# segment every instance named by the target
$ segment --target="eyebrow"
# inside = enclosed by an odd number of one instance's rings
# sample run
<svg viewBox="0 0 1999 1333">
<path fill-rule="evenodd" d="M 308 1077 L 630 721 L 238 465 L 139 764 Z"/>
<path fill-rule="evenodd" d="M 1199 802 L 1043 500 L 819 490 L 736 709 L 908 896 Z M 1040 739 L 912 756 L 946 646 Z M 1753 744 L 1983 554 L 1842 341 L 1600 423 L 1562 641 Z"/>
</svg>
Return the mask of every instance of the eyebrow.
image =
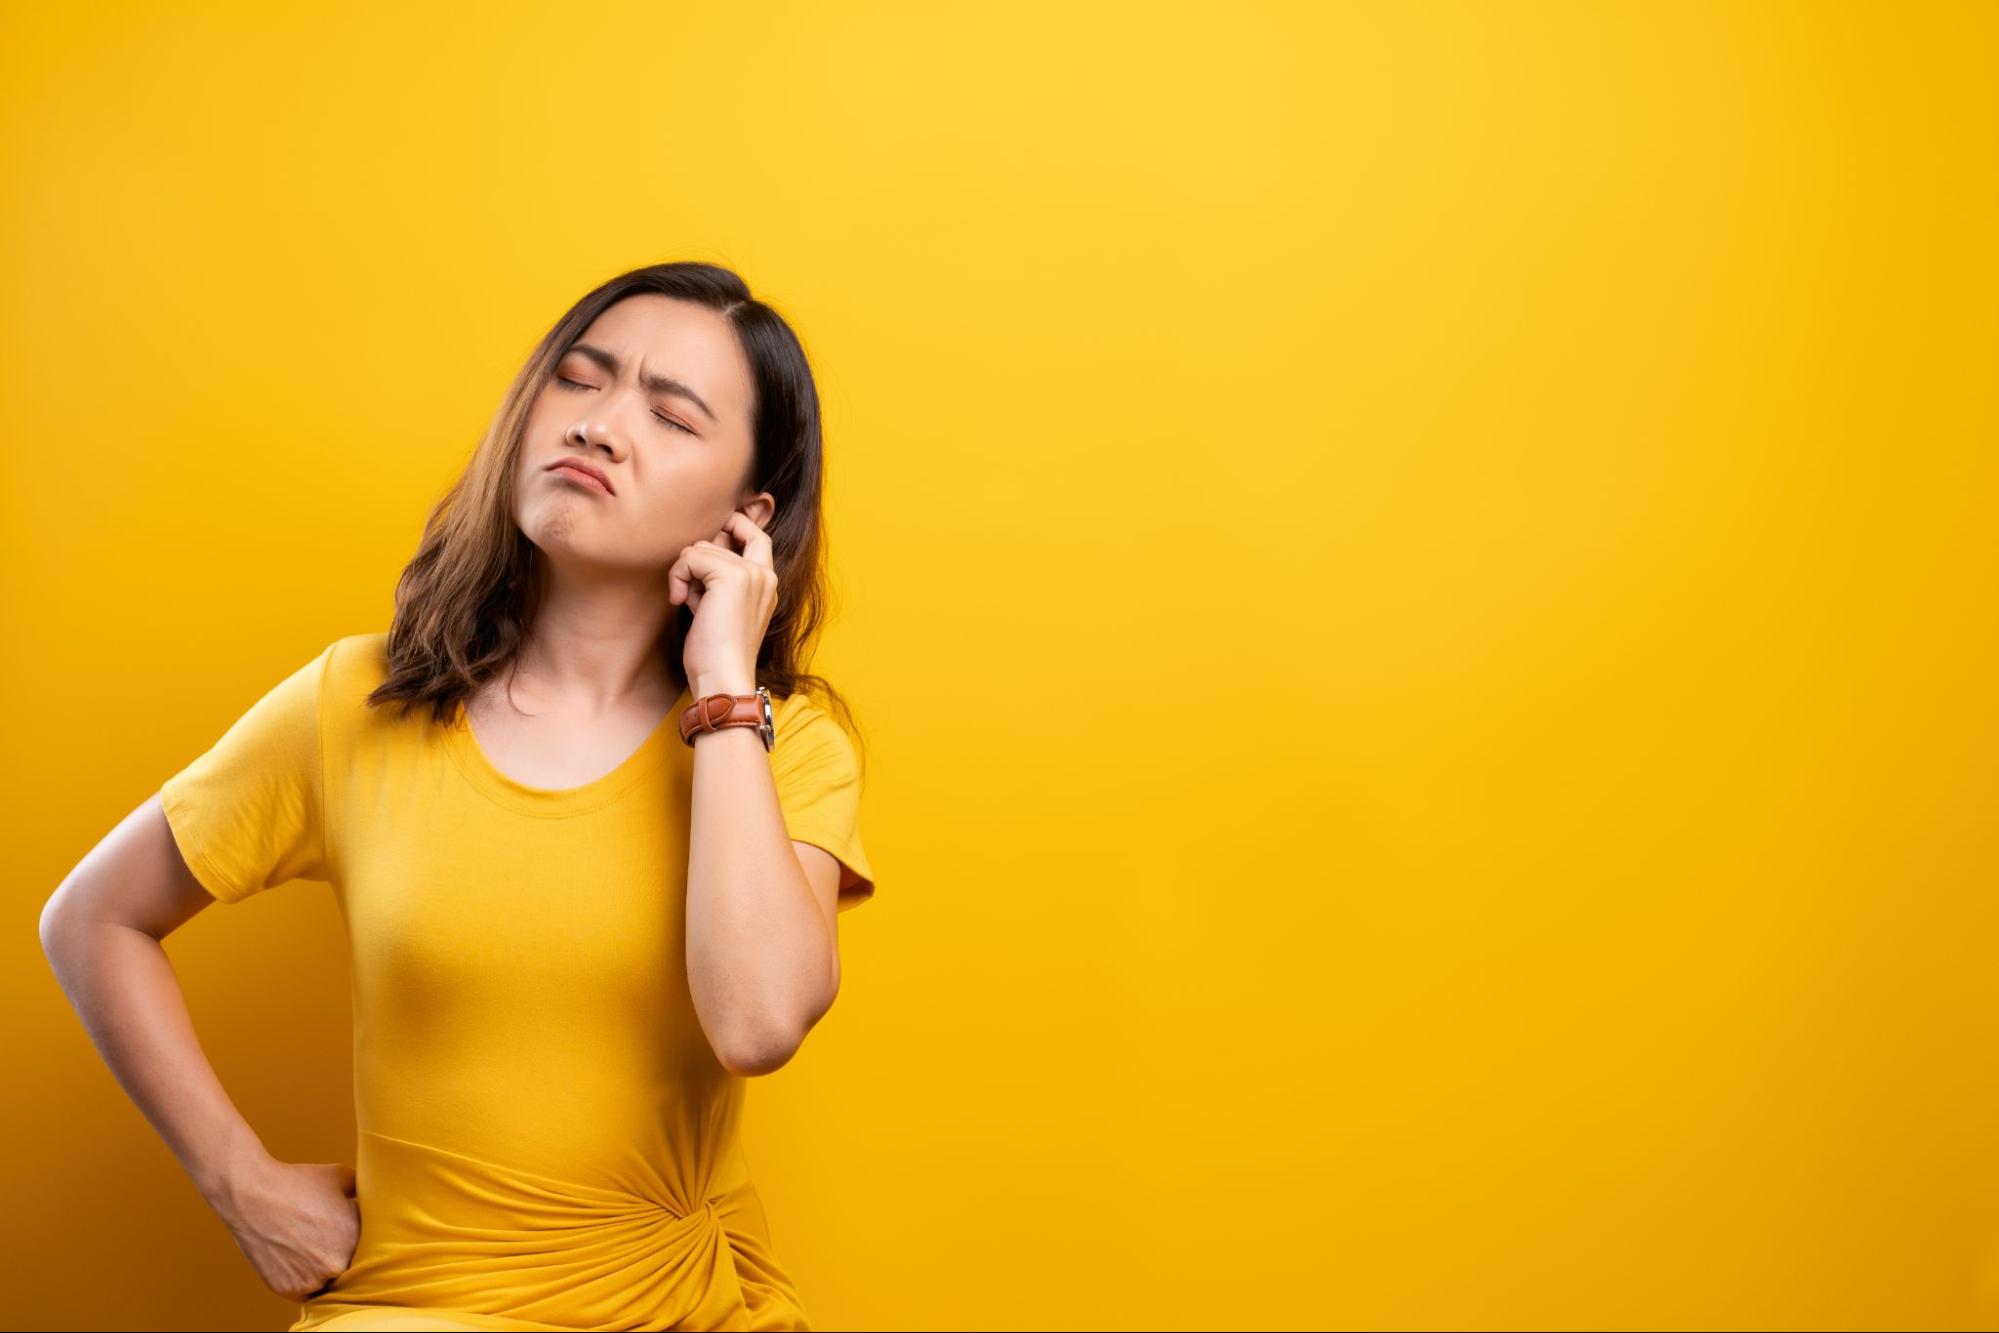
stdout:
<svg viewBox="0 0 1999 1333">
<path fill-rule="evenodd" d="M 642 377 L 643 387 L 649 392 L 679 396 L 690 400 L 704 412 L 712 422 L 720 422 L 717 414 L 702 397 L 683 381 L 660 372 L 646 372 Z M 614 377 L 620 373 L 621 361 L 614 353 L 592 344 L 576 343 L 567 352 L 580 354 Z"/>
</svg>

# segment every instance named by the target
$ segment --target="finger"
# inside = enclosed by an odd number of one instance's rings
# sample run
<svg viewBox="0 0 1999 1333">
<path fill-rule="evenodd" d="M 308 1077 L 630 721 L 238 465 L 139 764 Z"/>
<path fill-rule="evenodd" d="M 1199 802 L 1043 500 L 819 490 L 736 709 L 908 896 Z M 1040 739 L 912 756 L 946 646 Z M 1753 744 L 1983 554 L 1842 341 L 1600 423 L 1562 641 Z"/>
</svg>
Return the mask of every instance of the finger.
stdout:
<svg viewBox="0 0 1999 1333">
<path fill-rule="evenodd" d="M 668 572 L 670 600 L 676 603 L 686 600 L 691 609 L 696 603 L 690 598 L 693 593 L 693 584 L 697 582 L 705 586 L 727 575 L 733 565 L 742 558 L 702 539 L 685 547 Z"/>
<path fill-rule="evenodd" d="M 699 553 L 714 561 L 713 567 L 717 574 L 739 570 L 748 564 L 747 558 L 723 545 L 703 538 L 693 543 L 684 551 L 683 555 Z M 697 575 L 704 572 L 697 568 Z"/>
<path fill-rule="evenodd" d="M 689 586 L 688 581 L 689 570 L 684 551 L 669 568 L 667 575 L 670 603 L 678 605 L 687 598 Z"/>
<path fill-rule="evenodd" d="M 734 534 L 741 543 L 741 553 L 744 558 L 767 567 L 773 567 L 772 546 L 768 533 L 746 514 L 739 510 L 731 514 L 726 530 Z"/>
</svg>

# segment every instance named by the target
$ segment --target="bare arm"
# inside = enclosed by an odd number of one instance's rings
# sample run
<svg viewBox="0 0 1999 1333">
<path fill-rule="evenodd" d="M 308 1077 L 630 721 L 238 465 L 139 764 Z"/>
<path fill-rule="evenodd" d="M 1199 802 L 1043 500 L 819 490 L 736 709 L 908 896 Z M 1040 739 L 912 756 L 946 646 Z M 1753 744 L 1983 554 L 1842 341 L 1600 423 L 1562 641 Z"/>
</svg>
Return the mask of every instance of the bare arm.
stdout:
<svg viewBox="0 0 1999 1333">
<path fill-rule="evenodd" d="M 358 1235 L 358 1215 L 351 1197 L 352 1170 L 344 1164 L 291 1164 L 273 1159 L 227 1095 L 198 1041 L 162 939 L 213 902 L 184 862 L 156 794 L 127 816 L 65 877 L 40 913 L 40 939 L 54 973 L 116 1079 L 168 1145 L 273 1292 L 300 1300 L 348 1266 Z"/>
<path fill-rule="evenodd" d="M 840 983 L 836 909 L 839 862 L 820 848 L 789 839 L 763 746 L 752 729 L 738 727 L 696 737 L 687 900 L 687 959 L 691 989 L 699 1018 L 724 1066 L 743 1075 L 767 1074 L 787 1063 L 834 1000 Z M 750 692 L 703 684 L 699 692 Z"/>
</svg>

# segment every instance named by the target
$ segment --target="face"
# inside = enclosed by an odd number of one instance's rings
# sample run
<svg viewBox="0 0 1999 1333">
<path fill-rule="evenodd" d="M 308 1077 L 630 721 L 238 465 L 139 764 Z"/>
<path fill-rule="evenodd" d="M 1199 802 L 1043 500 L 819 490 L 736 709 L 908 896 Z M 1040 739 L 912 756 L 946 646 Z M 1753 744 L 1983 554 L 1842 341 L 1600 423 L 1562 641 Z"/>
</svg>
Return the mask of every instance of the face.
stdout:
<svg viewBox="0 0 1999 1333">
<path fill-rule="evenodd" d="M 749 415 L 752 401 L 751 368 L 730 323 L 710 308 L 654 293 L 626 298 L 600 314 L 561 359 L 533 402 L 515 476 L 515 517 L 524 533 L 551 559 L 577 565 L 664 573 L 687 544 L 715 538 L 732 510 L 741 508 L 764 526 L 775 509 L 770 493 L 744 490 L 753 448 Z M 562 462 L 588 463 L 603 475 L 608 491 L 566 466 Z"/>
</svg>

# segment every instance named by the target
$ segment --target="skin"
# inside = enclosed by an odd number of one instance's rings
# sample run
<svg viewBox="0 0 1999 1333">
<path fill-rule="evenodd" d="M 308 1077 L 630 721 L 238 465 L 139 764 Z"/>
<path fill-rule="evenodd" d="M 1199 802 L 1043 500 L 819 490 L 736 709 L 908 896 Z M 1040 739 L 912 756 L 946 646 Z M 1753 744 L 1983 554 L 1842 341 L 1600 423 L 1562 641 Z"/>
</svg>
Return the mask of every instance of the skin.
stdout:
<svg viewBox="0 0 1999 1333">
<path fill-rule="evenodd" d="M 618 356 L 617 375 L 572 352 L 551 380 L 536 397 L 518 463 L 515 520 L 542 552 L 543 600 L 515 671 L 487 683 L 467 706 L 477 742 L 497 768 L 533 786 L 579 786 L 613 769 L 655 729 L 686 687 L 694 695 L 754 692 L 756 657 L 778 590 L 765 528 L 775 508 L 770 493 L 749 490 L 751 370 L 729 323 L 707 308 L 650 293 L 607 309 L 579 339 Z M 360 1234 L 352 1165 L 276 1160 L 228 1097 L 200 1046 L 162 940 L 213 903 L 183 860 L 155 792 L 114 827 L 59 884 L 39 918 L 43 952 L 113 1074 L 172 1150 L 269 1289 L 291 1300 L 305 1300 L 349 1267 Z M 687 968 L 699 1020 L 721 1064 L 746 1077 L 782 1068 L 833 1002 L 839 986 L 836 858 L 814 845 L 788 839 L 763 743 L 750 728 L 696 736 L 686 910 Z M 602 493 L 545 466 L 565 454 L 589 459 L 606 473 L 616 494 Z M 667 662 L 656 644 L 683 600 L 696 612 L 679 664 Z M 713 409 L 713 418 L 687 398 L 642 388 L 642 369 L 679 378 Z"/>
</svg>

